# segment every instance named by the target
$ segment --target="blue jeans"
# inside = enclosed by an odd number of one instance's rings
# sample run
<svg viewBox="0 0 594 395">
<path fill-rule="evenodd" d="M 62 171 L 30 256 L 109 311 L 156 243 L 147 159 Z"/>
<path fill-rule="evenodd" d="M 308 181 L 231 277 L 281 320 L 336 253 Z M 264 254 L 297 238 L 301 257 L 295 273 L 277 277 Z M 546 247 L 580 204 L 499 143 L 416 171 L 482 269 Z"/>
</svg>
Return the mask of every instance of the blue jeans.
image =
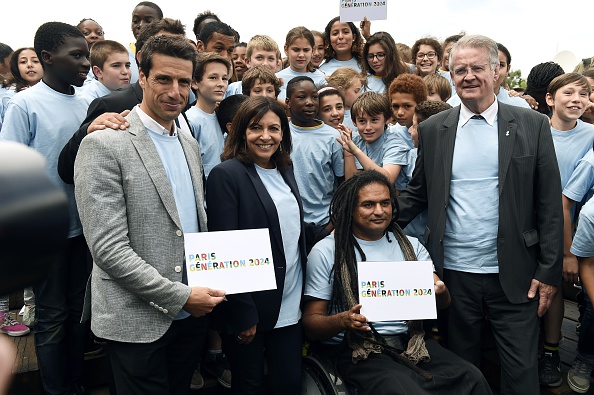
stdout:
<svg viewBox="0 0 594 395">
<path fill-rule="evenodd" d="M 577 358 L 594 368 L 594 308 L 591 301 L 586 292 L 585 287 L 583 287 L 585 309 L 582 315 L 580 322 L 581 323 L 578 342 L 577 353 Z"/>
<path fill-rule="evenodd" d="M 62 258 L 50 263 L 51 267 L 47 277 L 40 283 L 34 286 L 36 301 L 35 343 L 41 379 L 45 394 L 54 395 L 68 394 L 72 392 L 72 387 L 77 384 L 81 376 L 84 359 L 84 346 L 87 333 L 87 325 L 80 323 L 86 284 L 90 272 L 86 242 L 83 235 L 69 239 Z"/>
</svg>

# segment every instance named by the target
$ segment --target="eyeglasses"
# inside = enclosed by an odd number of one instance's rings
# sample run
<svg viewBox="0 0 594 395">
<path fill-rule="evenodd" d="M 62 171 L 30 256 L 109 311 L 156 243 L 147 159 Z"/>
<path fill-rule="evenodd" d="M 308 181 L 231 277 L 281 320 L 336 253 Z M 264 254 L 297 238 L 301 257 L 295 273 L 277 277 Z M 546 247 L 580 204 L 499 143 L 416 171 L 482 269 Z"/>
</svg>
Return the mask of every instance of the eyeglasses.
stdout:
<svg viewBox="0 0 594 395">
<path fill-rule="evenodd" d="M 437 54 L 436 53 L 436 52 L 431 51 L 433 52 L 423 53 L 421 52 L 417 53 L 416 58 L 420 60 L 424 58 L 425 56 L 429 59 L 431 59 L 435 58 Z"/>
<path fill-rule="evenodd" d="M 367 56 L 367 60 L 369 61 L 373 61 L 375 57 L 378 61 L 382 61 L 386 56 L 386 53 L 380 52 L 379 53 L 373 54 L 374 53 L 369 53 Z"/>
<path fill-rule="evenodd" d="M 454 69 L 454 75 L 457 77 L 465 77 L 468 73 L 469 69 L 471 70 L 474 75 L 480 74 L 484 72 L 489 65 L 489 63 L 485 64 L 479 65 L 464 66 L 458 67 Z"/>
</svg>

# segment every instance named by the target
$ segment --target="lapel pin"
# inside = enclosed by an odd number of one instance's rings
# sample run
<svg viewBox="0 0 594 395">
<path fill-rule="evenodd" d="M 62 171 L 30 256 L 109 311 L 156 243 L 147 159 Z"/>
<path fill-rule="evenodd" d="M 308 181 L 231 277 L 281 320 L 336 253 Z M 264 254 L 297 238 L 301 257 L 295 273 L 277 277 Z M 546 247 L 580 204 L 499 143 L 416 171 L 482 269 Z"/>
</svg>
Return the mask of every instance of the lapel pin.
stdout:
<svg viewBox="0 0 594 395">
<path fill-rule="evenodd" d="M 511 132 L 507 131 L 506 132 L 506 136 L 509 136 L 509 133 Z"/>
</svg>

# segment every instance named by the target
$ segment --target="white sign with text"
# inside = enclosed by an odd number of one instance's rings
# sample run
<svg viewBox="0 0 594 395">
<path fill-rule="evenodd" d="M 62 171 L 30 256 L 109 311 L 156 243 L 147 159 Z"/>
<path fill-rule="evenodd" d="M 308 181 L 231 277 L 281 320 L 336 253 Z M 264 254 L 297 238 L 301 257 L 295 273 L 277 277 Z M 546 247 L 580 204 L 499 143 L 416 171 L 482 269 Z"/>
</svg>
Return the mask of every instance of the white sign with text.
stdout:
<svg viewBox="0 0 594 395">
<path fill-rule="evenodd" d="M 339 14 L 341 22 L 353 22 L 362 21 L 366 18 L 371 21 L 374 20 L 387 20 L 387 0 L 374 1 L 358 0 L 340 0 L 340 7 Z"/>
<path fill-rule="evenodd" d="M 434 289 L 433 266 L 431 261 L 372 262 L 358 262 L 358 279 L 359 301 L 362 306 L 361 313 L 370 321 L 383 321 L 429 319 L 435 319 L 437 315 Z"/>
<path fill-rule="evenodd" d="M 233 294 L 266 290 L 276 289 L 276 281 L 268 228 L 243 230 L 191 233 L 185 233 L 185 259 L 189 286 L 204 286 L 214 289 L 224 290 L 228 294 Z"/>
</svg>

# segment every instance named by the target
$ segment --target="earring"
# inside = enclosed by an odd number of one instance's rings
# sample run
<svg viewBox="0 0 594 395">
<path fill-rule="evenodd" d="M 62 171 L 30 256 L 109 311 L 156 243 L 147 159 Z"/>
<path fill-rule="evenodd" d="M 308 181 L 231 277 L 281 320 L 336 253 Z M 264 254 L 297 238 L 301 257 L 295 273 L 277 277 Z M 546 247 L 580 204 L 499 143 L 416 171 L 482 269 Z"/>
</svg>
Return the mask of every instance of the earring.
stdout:
<svg viewBox="0 0 594 395">
<path fill-rule="evenodd" d="M 282 142 L 279 146 L 279 152 L 283 153 L 281 152 L 283 152 Z"/>
</svg>

